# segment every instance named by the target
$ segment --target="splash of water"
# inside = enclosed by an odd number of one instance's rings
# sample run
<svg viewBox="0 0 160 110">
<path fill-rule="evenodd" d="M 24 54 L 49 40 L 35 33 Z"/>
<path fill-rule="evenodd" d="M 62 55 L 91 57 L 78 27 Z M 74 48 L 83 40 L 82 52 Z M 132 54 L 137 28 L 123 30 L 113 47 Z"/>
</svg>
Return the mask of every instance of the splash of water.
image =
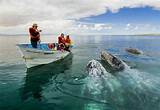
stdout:
<svg viewBox="0 0 160 110">
<path fill-rule="evenodd" d="M 151 91 L 152 92 L 156 95 L 160 93 L 159 90 L 160 90 L 155 84 L 159 82 L 157 81 L 153 81 L 156 79 L 149 74 L 144 72 L 142 72 L 136 69 L 131 69 L 127 64 L 123 62 L 125 66 L 125 70 L 121 72 L 117 73 L 116 77 L 106 71 L 104 67 L 97 61 L 95 60 L 91 60 L 87 65 L 87 76 L 82 78 L 83 79 L 78 78 L 66 80 L 66 81 L 62 81 L 61 84 L 56 85 L 56 88 L 60 91 L 71 96 L 87 100 L 93 101 L 97 103 L 102 103 L 107 104 L 107 103 L 111 104 L 115 104 L 113 106 L 118 105 L 115 107 L 124 106 L 128 101 L 133 104 L 139 102 L 142 107 L 145 103 L 150 101 L 150 99 L 155 102 L 160 98 L 156 98 L 148 97 Z M 78 89 L 79 87 L 77 94 L 73 92 L 75 88 L 77 88 L 78 85 Z M 74 82 L 72 81 L 73 79 L 75 84 L 69 85 Z M 66 88 L 71 88 L 69 87 L 72 86 L 72 89 L 68 89 Z M 69 82 L 68 81 L 71 81 L 71 83 Z"/>
<path fill-rule="evenodd" d="M 131 69 L 127 64 L 123 62 L 125 66 L 125 69 L 123 73 L 121 73 L 121 75 L 127 77 L 128 80 L 129 78 L 130 82 L 133 82 L 136 87 L 138 87 L 143 90 L 144 88 L 155 89 L 157 88 L 157 85 L 160 79 L 158 77 L 154 77 L 154 76 L 146 72 L 140 71 L 136 69 Z M 160 89 L 159 90 L 160 92 Z"/>
<path fill-rule="evenodd" d="M 117 79 L 119 79 L 121 83 L 121 84 L 125 86 L 124 89 L 127 89 L 127 91 L 129 95 L 127 97 L 129 98 L 125 100 L 135 101 L 136 98 L 137 102 L 133 102 L 131 103 L 135 103 L 139 102 L 140 106 L 142 106 L 146 103 L 157 103 L 160 98 L 160 84 L 158 83 L 160 80 L 158 77 L 156 77 L 149 73 L 137 70 L 138 69 L 131 69 L 127 64 L 123 62 L 125 66 L 125 70 L 124 71 L 119 73 Z M 133 99 L 134 97 L 134 100 Z"/>
<path fill-rule="evenodd" d="M 95 60 L 91 60 L 87 65 L 87 69 L 88 77 L 86 77 L 86 84 L 83 89 L 82 92 L 82 94 L 87 94 L 94 97 L 94 98 L 102 100 L 109 100 L 109 99 L 112 94 L 112 97 L 115 93 L 119 93 L 122 92 L 120 88 L 121 88 L 121 84 L 118 81 L 112 74 L 108 73 L 105 69 L 99 62 Z M 123 101 L 122 97 L 117 98 L 116 100 L 119 100 L 119 102 L 123 102 Z M 120 92 L 117 92 L 118 91 Z M 109 95 L 110 93 L 110 96 Z"/>
<path fill-rule="evenodd" d="M 109 101 L 113 99 L 114 100 L 113 104 L 115 102 L 123 102 L 123 98 L 119 95 L 119 97 L 114 98 L 113 98 L 114 96 L 116 93 L 120 93 L 121 92 L 120 90 L 121 86 L 117 79 L 112 75 L 106 71 L 104 67 L 97 61 L 96 60 L 92 60 L 88 63 L 87 68 L 87 76 L 82 79 L 80 78 L 75 78 L 75 80 L 71 78 L 72 79 L 65 79 L 65 81 L 61 81 L 57 80 L 60 79 L 57 77 L 55 81 L 56 81 L 56 89 L 65 94 L 75 97 L 87 100 L 93 101 L 99 103 L 107 104 L 111 105 L 112 104 L 112 102 Z M 78 91 L 76 92 L 72 92 L 76 90 Z M 73 89 L 68 89 L 68 88 L 72 88 Z M 74 82 L 75 84 L 72 83 Z"/>
</svg>

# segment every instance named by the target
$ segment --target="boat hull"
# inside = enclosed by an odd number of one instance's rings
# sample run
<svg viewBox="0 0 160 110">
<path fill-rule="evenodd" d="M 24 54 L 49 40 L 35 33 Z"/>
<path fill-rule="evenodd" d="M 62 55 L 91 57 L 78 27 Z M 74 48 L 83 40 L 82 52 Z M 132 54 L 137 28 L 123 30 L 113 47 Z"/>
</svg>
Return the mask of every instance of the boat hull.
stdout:
<svg viewBox="0 0 160 110">
<path fill-rule="evenodd" d="M 41 65 L 47 64 L 63 59 L 71 53 L 72 52 L 64 51 L 58 51 L 57 49 L 57 51 L 46 48 L 45 49 L 43 48 L 35 48 L 37 49 L 30 47 L 29 43 L 28 46 L 24 46 L 27 44 L 18 44 L 20 45 L 16 45 L 19 47 L 21 55 L 24 60 L 25 64 L 26 64 L 27 68 L 29 68 Z M 40 44 L 44 46 L 45 45 L 47 48 L 47 44 L 42 44 Z"/>
</svg>

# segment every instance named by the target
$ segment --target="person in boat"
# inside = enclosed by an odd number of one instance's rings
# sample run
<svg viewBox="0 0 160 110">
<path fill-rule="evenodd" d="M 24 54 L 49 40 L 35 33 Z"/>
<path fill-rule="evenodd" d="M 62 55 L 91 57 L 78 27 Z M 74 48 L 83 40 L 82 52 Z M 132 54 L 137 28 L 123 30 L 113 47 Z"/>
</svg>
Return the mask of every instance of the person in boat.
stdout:
<svg viewBox="0 0 160 110">
<path fill-rule="evenodd" d="M 64 50 L 65 48 L 65 41 L 64 34 L 62 32 L 61 34 L 58 38 L 58 50 Z"/>
<path fill-rule="evenodd" d="M 70 49 L 71 44 L 71 40 L 69 35 L 67 35 L 65 39 L 65 50 L 70 52 L 69 47 Z"/>
<path fill-rule="evenodd" d="M 38 25 L 37 24 L 33 24 L 32 27 L 29 28 L 30 38 L 31 44 L 33 48 L 37 48 L 37 43 L 40 42 L 40 32 L 43 30 L 38 30 Z"/>
</svg>

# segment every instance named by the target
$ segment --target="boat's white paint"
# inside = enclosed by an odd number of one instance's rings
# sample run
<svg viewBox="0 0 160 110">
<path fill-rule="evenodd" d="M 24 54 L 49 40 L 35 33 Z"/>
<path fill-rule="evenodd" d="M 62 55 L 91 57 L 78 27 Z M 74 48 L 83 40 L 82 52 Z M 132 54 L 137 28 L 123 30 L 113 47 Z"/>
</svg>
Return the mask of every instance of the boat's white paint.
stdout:
<svg viewBox="0 0 160 110">
<path fill-rule="evenodd" d="M 25 64 L 26 64 L 27 68 L 29 68 L 40 65 L 44 64 L 48 64 L 59 60 L 64 58 L 70 54 L 70 52 L 66 51 L 47 51 L 39 49 L 30 48 L 26 48 L 19 46 L 18 46 L 20 50 L 21 55 L 24 60 Z"/>
</svg>

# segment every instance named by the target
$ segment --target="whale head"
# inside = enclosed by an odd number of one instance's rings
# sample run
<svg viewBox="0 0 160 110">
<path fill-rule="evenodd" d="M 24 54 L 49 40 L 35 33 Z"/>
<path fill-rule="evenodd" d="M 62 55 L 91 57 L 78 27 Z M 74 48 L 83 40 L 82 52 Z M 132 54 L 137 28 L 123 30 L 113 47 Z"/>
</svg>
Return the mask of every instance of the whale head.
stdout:
<svg viewBox="0 0 160 110">
<path fill-rule="evenodd" d="M 96 76 L 100 76 L 106 74 L 104 73 L 108 73 L 107 72 L 103 66 L 97 61 L 96 60 L 93 60 L 89 61 L 86 67 L 86 69 L 89 75 Z"/>
</svg>

